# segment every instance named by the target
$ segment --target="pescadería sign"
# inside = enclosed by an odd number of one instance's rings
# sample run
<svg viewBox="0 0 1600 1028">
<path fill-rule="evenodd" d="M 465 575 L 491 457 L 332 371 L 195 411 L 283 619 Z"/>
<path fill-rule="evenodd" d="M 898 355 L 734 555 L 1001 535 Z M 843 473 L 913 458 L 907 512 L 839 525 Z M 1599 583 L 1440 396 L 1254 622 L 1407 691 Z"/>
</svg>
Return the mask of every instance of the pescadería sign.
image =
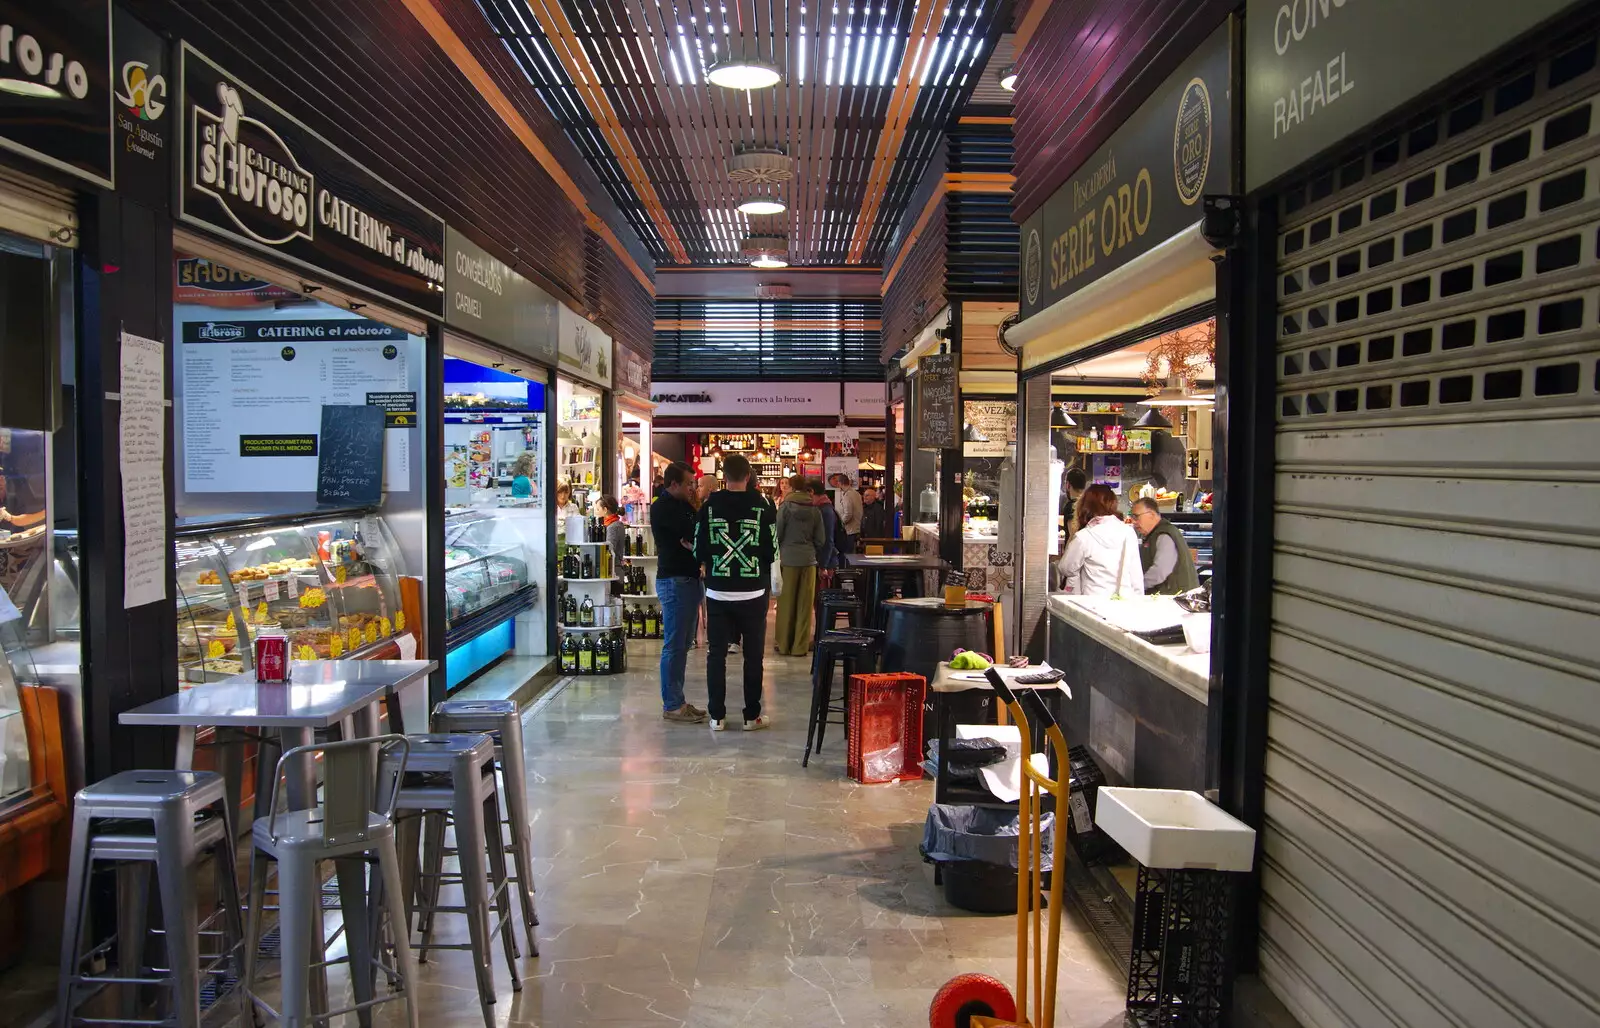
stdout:
<svg viewBox="0 0 1600 1028">
<path fill-rule="evenodd" d="M 1022 227 L 1020 315 L 1025 319 L 1099 279 L 1200 220 L 1203 195 L 1230 192 L 1232 139 L 1229 92 L 1229 33 L 1226 24 L 1215 31 L 1114 134 Z"/>
</svg>

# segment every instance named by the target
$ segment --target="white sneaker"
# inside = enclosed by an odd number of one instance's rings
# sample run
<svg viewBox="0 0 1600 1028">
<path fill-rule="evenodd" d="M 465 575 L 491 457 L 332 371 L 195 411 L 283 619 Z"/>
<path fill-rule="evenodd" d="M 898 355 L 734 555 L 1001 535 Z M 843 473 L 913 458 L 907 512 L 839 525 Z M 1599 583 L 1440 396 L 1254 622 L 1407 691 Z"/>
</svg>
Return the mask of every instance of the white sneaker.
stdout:
<svg viewBox="0 0 1600 1028">
<path fill-rule="evenodd" d="M 726 719 L 710 719 L 710 730 L 713 732 L 721 732 L 726 730 Z"/>
<path fill-rule="evenodd" d="M 743 725 L 743 729 L 745 732 L 763 730 L 771 726 L 771 720 L 767 715 L 762 715 L 755 719 L 745 721 Z"/>
</svg>

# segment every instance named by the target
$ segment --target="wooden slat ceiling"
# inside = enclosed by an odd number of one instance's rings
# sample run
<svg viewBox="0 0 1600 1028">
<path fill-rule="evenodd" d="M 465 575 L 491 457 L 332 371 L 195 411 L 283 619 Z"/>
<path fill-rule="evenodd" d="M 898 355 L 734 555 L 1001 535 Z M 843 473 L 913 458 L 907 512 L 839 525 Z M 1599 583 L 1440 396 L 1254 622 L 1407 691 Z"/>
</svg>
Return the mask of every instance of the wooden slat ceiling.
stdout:
<svg viewBox="0 0 1600 1028">
<path fill-rule="evenodd" d="M 978 0 L 946 6 L 943 0 L 880 0 L 879 4 L 751 0 L 476 0 L 488 21 L 660 264 L 742 264 L 738 246 L 747 233 L 783 233 L 793 265 L 876 265 L 943 132 L 978 84 L 999 29 L 1002 0 Z M 739 202 L 770 189 L 729 182 L 728 161 L 738 148 L 781 147 L 794 161 L 795 180 L 776 190 L 790 207 L 783 215 L 750 217 L 737 212 Z M 773 61 L 784 77 L 776 87 L 747 94 L 708 84 L 705 68 L 731 54 Z"/>
</svg>

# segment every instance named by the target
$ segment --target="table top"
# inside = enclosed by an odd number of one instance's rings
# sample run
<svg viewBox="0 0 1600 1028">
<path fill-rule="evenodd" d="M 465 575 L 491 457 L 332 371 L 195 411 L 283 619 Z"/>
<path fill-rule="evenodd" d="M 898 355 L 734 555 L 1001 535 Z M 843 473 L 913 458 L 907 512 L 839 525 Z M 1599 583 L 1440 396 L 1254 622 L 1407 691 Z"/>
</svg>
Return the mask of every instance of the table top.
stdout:
<svg viewBox="0 0 1600 1028">
<path fill-rule="evenodd" d="M 129 725 L 223 727 L 328 728 L 362 708 L 425 678 L 436 666 L 435 662 L 422 660 L 321 660 L 293 662 L 291 683 L 257 683 L 253 671 L 215 683 L 200 685 L 120 713 L 118 722 Z"/>
<path fill-rule="evenodd" d="M 948 562 L 934 555 L 886 554 L 845 554 L 847 566 L 856 567 L 919 570 L 946 570 L 949 566 Z"/>
<path fill-rule="evenodd" d="M 937 616 L 972 616 L 989 612 L 994 608 L 993 602 L 968 599 L 961 605 L 948 605 L 942 597 L 923 597 L 890 599 L 883 601 L 883 607 L 890 609 L 905 609 L 920 615 Z"/>
<path fill-rule="evenodd" d="M 983 671 L 956 671 L 951 668 L 949 661 L 939 663 L 934 679 L 929 687 L 932 692 L 958 692 L 970 690 L 993 690 Z M 1060 691 L 1071 697 L 1070 686 L 1063 680 L 1055 683 L 1029 684 L 1014 681 L 1017 676 L 1044 671 L 1044 665 L 1019 669 L 1001 668 L 1002 676 L 1013 691 L 1029 690 L 1040 691 Z"/>
</svg>

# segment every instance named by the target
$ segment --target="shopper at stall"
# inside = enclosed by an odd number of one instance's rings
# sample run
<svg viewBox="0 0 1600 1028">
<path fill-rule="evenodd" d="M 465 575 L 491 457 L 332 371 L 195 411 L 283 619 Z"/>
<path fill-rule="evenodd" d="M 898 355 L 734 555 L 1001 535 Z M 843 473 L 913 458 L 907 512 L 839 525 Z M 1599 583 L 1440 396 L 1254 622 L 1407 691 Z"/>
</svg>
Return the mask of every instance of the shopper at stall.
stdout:
<svg viewBox="0 0 1600 1028">
<path fill-rule="evenodd" d="M 621 508 L 618 499 L 610 495 L 602 495 L 596 504 L 597 512 L 605 531 L 605 539 L 612 556 L 613 575 L 620 574 L 626 552 L 626 527 L 621 517 Z"/>
<path fill-rule="evenodd" d="M 814 505 L 806 481 L 799 476 L 795 476 L 783 501 L 779 504 L 776 520 L 777 538 L 783 588 L 778 599 L 776 626 L 776 649 L 781 655 L 804 656 L 810 651 L 812 640 L 812 616 L 817 578 L 817 554 L 823 539 L 824 529 L 822 515 Z"/>
<path fill-rule="evenodd" d="M 1074 467 L 1065 472 L 1063 490 L 1060 496 L 1059 511 L 1069 540 L 1077 532 L 1076 508 L 1088 485 L 1087 476 L 1081 468 Z"/>
<path fill-rule="evenodd" d="M 868 486 L 863 491 L 863 509 L 861 535 L 867 539 L 883 539 L 892 537 L 893 513 L 879 496 L 878 492 L 874 487 Z"/>
<path fill-rule="evenodd" d="M 839 552 L 841 529 L 841 524 L 832 501 L 827 494 L 825 485 L 820 478 L 809 479 L 809 486 L 812 496 L 812 504 L 820 511 L 824 525 L 824 541 L 817 547 L 818 565 L 822 568 L 834 568 L 839 562 Z"/>
<path fill-rule="evenodd" d="M 1087 487 L 1077 505 L 1079 526 L 1058 566 L 1065 592 L 1077 595 L 1130 597 L 1144 594 L 1143 576 L 1137 533 L 1119 517 L 1117 496 L 1107 485 L 1097 484 Z"/>
<path fill-rule="evenodd" d="M 573 499 L 573 490 L 570 482 L 564 478 L 558 478 L 555 491 L 555 519 L 558 538 L 565 539 L 567 517 L 582 515 L 582 511 Z"/>
<path fill-rule="evenodd" d="M 692 470 L 684 463 L 670 464 L 663 475 L 662 494 L 651 506 L 650 521 L 658 561 L 656 587 L 662 613 L 663 642 L 659 671 L 664 720 L 677 723 L 701 723 L 707 713 L 685 701 L 684 688 L 688 648 L 696 630 L 703 597 L 699 565 L 694 553 L 696 510 L 689 500 L 693 493 Z"/>
<path fill-rule="evenodd" d="M 861 494 L 852 486 L 850 478 L 842 473 L 837 473 L 830 477 L 830 482 L 835 490 L 833 503 L 839 519 L 844 539 L 843 553 L 847 554 L 855 553 L 862 530 L 863 502 Z"/>
<path fill-rule="evenodd" d="M 535 469 L 533 452 L 525 451 L 516 459 L 511 470 L 512 481 L 511 488 L 511 497 L 520 499 L 532 497 L 532 478 Z"/>
<path fill-rule="evenodd" d="M 1176 526 L 1162 518 L 1156 500 L 1141 497 L 1132 503 L 1132 524 L 1141 538 L 1139 547 L 1145 593 L 1153 595 L 1176 595 L 1197 587 L 1200 582 L 1186 538 Z"/>
<path fill-rule="evenodd" d="M 771 720 L 762 713 L 763 663 L 771 569 L 776 553 L 775 519 L 772 508 L 751 488 L 752 471 L 748 460 L 736 453 L 724 461 L 725 487 L 711 494 L 699 511 L 695 540 L 696 556 L 706 573 L 708 711 L 713 732 L 726 728 L 726 663 L 729 644 L 736 632 L 743 644 L 744 731 L 768 728 Z"/>
</svg>

